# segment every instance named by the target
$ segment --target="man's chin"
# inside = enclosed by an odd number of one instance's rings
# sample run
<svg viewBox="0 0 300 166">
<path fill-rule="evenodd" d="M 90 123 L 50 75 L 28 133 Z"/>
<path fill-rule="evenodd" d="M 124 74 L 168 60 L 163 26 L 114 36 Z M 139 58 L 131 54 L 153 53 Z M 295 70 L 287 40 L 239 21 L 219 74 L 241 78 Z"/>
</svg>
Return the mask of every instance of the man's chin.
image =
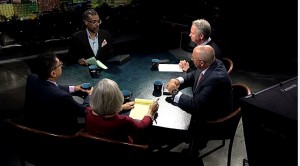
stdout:
<svg viewBox="0 0 300 166">
<path fill-rule="evenodd" d="M 94 29 L 94 33 L 98 33 L 99 29 L 95 30 Z"/>
<path fill-rule="evenodd" d="M 93 32 L 91 33 L 98 33 L 99 29 L 94 29 L 89 31 Z"/>
</svg>

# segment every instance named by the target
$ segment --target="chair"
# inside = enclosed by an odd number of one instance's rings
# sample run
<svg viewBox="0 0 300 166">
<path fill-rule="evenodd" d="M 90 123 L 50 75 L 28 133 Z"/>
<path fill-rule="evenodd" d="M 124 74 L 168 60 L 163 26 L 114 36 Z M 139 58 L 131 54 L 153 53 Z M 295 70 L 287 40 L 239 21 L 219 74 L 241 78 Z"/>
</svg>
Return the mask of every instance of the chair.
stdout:
<svg viewBox="0 0 300 166">
<path fill-rule="evenodd" d="M 4 121 L 9 137 L 12 142 L 12 144 L 19 155 L 20 163 L 23 166 L 28 162 L 35 165 L 68 165 L 72 165 L 73 157 L 73 152 L 75 152 L 75 148 L 74 143 L 76 135 L 60 135 L 43 131 L 26 126 L 16 120 L 12 119 L 5 119 Z"/>
<path fill-rule="evenodd" d="M 76 164 L 79 165 L 100 165 L 96 163 L 100 163 L 103 162 L 103 159 L 110 159 L 115 157 L 115 159 L 109 161 L 111 165 L 124 164 L 129 164 L 135 166 L 141 165 L 143 163 L 148 163 L 145 165 L 154 165 L 158 163 L 173 165 L 181 165 L 185 164 L 190 165 L 195 162 L 199 162 L 201 164 L 202 160 L 197 158 L 192 158 L 176 152 L 171 152 L 161 151 L 153 152 L 151 147 L 147 144 L 137 144 L 124 142 L 107 138 L 96 136 L 90 134 L 84 130 L 80 130 L 77 134 L 79 145 L 79 151 L 84 153 L 80 154 L 81 161 Z"/>
<path fill-rule="evenodd" d="M 228 138 L 230 140 L 228 149 L 228 153 L 227 166 L 230 166 L 231 162 L 231 156 L 232 148 L 236 130 L 240 120 L 241 116 L 240 98 L 251 94 L 251 90 L 250 89 L 247 85 L 241 84 L 234 84 L 232 85 L 233 95 L 233 112 L 226 116 L 212 121 L 207 121 L 206 126 L 208 128 L 206 128 L 208 132 L 206 133 L 209 140 L 220 140 L 222 141 L 221 145 L 218 146 L 210 150 L 204 154 L 201 154 L 200 158 L 203 158 L 207 156 L 221 148 L 225 146 L 225 142 Z M 191 153 L 196 140 L 193 138 L 189 146 L 189 149 Z"/>
<path fill-rule="evenodd" d="M 229 75 L 232 71 L 233 69 L 233 61 L 231 59 L 227 58 L 223 58 L 222 61 L 226 68 Z"/>
<path fill-rule="evenodd" d="M 150 151 L 150 146 L 146 144 L 137 144 L 124 142 L 112 139 L 96 136 L 91 134 L 87 132 L 83 129 L 77 133 L 77 137 L 80 151 L 85 153 L 81 153 L 81 157 L 82 164 L 92 164 L 104 161 L 101 159 L 107 159 L 112 157 L 116 157 L 116 159 L 109 162 L 113 165 L 121 162 L 124 163 L 133 163 L 135 162 L 139 164 L 141 163 L 137 161 L 145 161 L 145 158 Z M 90 151 L 94 153 L 86 153 Z"/>
</svg>

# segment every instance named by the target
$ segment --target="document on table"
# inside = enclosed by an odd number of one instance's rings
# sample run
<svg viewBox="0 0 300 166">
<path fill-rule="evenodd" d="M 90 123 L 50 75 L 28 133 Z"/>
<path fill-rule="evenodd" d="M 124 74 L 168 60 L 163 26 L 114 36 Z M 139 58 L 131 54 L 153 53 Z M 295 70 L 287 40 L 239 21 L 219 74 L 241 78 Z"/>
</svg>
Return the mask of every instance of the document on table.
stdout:
<svg viewBox="0 0 300 166">
<path fill-rule="evenodd" d="M 180 70 L 179 64 L 159 64 L 158 68 L 160 72 L 183 72 L 181 68 Z"/>
<path fill-rule="evenodd" d="M 140 99 L 136 98 L 135 101 L 134 107 L 130 112 L 129 116 L 133 118 L 133 119 L 142 120 L 143 118 L 147 113 L 151 104 L 155 101 L 151 100 L 145 99 Z"/>
<path fill-rule="evenodd" d="M 90 65 L 96 65 L 101 68 L 104 69 L 108 69 L 108 67 L 104 65 L 101 61 L 95 59 L 97 58 L 94 57 L 92 57 L 86 60 L 86 62 Z"/>
</svg>

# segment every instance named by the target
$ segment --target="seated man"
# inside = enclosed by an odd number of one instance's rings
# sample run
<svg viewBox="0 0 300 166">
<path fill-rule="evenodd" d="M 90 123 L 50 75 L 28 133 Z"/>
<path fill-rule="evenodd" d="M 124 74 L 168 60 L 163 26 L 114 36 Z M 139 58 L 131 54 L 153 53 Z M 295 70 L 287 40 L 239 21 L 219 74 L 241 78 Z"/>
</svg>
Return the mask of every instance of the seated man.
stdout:
<svg viewBox="0 0 300 166">
<path fill-rule="evenodd" d="M 217 44 L 212 40 L 210 36 L 211 34 L 211 27 L 208 21 L 207 21 L 203 19 L 193 20 L 192 25 L 190 31 L 189 37 L 190 37 L 192 42 L 195 43 L 195 46 L 200 45 L 210 45 L 215 51 L 215 57 L 220 60 L 223 58 L 222 52 L 221 51 Z M 183 60 L 179 63 L 180 68 L 187 73 L 197 69 L 194 64 L 192 60 L 187 61 Z"/>
<path fill-rule="evenodd" d="M 83 14 L 83 22 L 85 26 L 85 28 L 77 32 L 72 35 L 71 44 L 69 50 L 69 55 L 73 57 L 77 63 L 78 62 L 81 65 L 88 65 L 86 61 L 89 58 L 94 57 L 98 60 L 102 61 L 102 62 L 107 60 L 111 58 L 112 56 L 113 51 L 111 34 L 107 31 L 102 29 L 99 29 L 100 25 L 102 22 L 97 12 L 93 9 L 87 9 Z"/>
<path fill-rule="evenodd" d="M 93 87 L 89 90 L 82 89 L 80 85 L 75 86 L 71 86 L 59 85 L 57 83 L 62 74 L 62 67 L 63 63 L 51 52 L 47 52 L 40 55 L 37 60 L 37 67 L 36 74 L 30 74 L 27 78 L 26 90 L 25 95 L 25 105 L 24 119 L 25 123 L 32 127 L 59 134 L 72 134 L 78 131 L 80 127 L 81 127 L 77 121 L 78 116 L 85 117 L 85 110 L 88 105 L 89 95 L 93 92 Z M 84 101 L 82 104 L 77 102 L 72 96 L 76 93 L 81 96 L 84 96 Z"/>
<path fill-rule="evenodd" d="M 208 140 L 205 137 L 205 121 L 209 120 L 213 120 L 222 117 L 226 115 L 232 111 L 232 84 L 231 80 L 223 63 L 219 60 L 215 58 L 215 54 L 214 50 L 211 46 L 207 45 L 199 45 L 194 48 L 193 52 L 192 57 L 193 62 L 197 69 L 181 77 L 171 79 L 167 85 L 168 91 L 172 93 L 172 98 L 168 101 L 179 107 L 185 111 L 191 113 L 192 117 L 190 126 L 189 127 L 189 131 L 193 137 L 199 137 L 196 147 L 198 147 L 195 150 L 205 147 Z M 192 87 L 193 95 L 188 95 L 181 92 L 180 90 L 186 87 Z M 197 151 L 193 151 L 193 154 L 197 155 Z"/>
</svg>

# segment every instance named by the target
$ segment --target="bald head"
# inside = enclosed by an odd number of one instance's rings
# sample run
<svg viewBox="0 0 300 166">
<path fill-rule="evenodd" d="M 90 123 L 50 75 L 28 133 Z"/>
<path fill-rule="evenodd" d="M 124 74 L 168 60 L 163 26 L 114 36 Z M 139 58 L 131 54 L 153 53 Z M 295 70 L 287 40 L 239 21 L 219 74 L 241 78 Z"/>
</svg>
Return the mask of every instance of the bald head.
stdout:
<svg viewBox="0 0 300 166">
<path fill-rule="evenodd" d="M 215 52 L 213 48 L 209 45 L 199 45 L 195 47 L 193 51 L 193 55 L 194 53 L 196 57 L 200 60 L 204 61 L 208 66 L 212 64 L 215 60 Z"/>
</svg>

